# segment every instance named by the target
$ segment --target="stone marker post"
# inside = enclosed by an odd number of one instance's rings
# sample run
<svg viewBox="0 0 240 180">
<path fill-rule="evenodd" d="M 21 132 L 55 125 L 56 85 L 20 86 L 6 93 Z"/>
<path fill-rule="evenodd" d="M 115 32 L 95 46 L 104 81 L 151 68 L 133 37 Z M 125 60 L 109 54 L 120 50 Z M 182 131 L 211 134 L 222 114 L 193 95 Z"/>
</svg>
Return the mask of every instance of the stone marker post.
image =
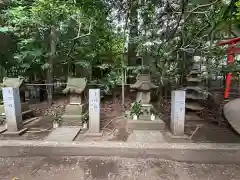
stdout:
<svg viewBox="0 0 240 180">
<path fill-rule="evenodd" d="M 8 132 L 16 132 L 20 131 L 23 127 L 21 110 L 20 95 L 19 90 L 18 88 L 6 87 L 4 88 L 2 88 L 3 97 L 5 114 L 7 123 L 7 128 Z"/>
<path fill-rule="evenodd" d="M 100 89 L 89 89 L 89 129 L 88 133 L 91 134 L 100 134 Z"/>
<path fill-rule="evenodd" d="M 184 135 L 184 131 L 185 115 L 185 96 L 186 92 L 182 90 L 175 90 L 177 91 L 172 91 L 171 104 L 171 131 L 174 136 L 182 136 Z"/>
</svg>

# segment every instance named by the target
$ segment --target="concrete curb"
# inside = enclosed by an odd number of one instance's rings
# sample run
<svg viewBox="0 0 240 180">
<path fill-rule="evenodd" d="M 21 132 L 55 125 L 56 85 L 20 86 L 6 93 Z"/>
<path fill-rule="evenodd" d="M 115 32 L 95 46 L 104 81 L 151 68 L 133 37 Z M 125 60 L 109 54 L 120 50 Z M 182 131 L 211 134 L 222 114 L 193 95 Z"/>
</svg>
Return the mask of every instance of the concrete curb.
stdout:
<svg viewBox="0 0 240 180">
<path fill-rule="evenodd" d="M 19 141 L 11 140 L 5 141 L 0 141 L 0 157 L 11 157 L 34 156 L 115 156 L 137 158 L 158 158 L 162 159 L 188 162 L 205 163 L 227 163 L 240 164 L 240 144 L 222 144 L 204 143 L 200 144 L 192 143 L 147 143 L 138 143 L 116 142 L 65 142 L 43 141 Z"/>
</svg>

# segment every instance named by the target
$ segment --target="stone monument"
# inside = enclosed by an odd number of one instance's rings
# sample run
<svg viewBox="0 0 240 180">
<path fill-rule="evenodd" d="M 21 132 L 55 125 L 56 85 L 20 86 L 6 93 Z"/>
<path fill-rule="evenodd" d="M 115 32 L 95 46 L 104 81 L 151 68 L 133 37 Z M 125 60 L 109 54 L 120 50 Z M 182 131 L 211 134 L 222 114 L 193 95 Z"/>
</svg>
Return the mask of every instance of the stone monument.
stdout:
<svg viewBox="0 0 240 180">
<path fill-rule="evenodd" d="M 62 117 L 62 126 L 82 126 L 82 115 L 84 112 L 86 108 L 86 106 L 83 102 L 83 92 L 86 86 L 87 82 L 86 78 L 77 78 L 69 77 L 68 79 L 67 86 L 63 91 L 63 93 L 67 94 L 68 93 L 70 97 L 70 103 L 66 106 L 64 115 Z"/>
<path fill-rule="evenodd" d="M 22 119 L 21 108 L 19 88 L 5 87 L 3 88 L 2 89 L 3 97 L 5 114 L 6 118 L 7 126 L 6 125 L 7 130 L 8 131 L 3 134 L 10 135 L 19 135 L 25 132 L 28 129 L 23 129 L 23 124 Z"/>
<path fill-rule="evenodd" d="M 150 111 L 153 106 L 150 104 L 151 96 L 151 90 L 157 88 L 151 81 L 151 79 L 150 74 L 140 74 L 142 75 L 138 75 L 136 79 L 136 83 L 131 85 L 130 84 L 130 88 L 135 89 L 137 92 L 136 98 L 136 102 L 140 102 L 142 106 L 143 113 L 146 114 L 150 114 Z"/>
<path fill-rule="evenodd" d="M 165 126 L 164 122 L 160 119 L 158 117 L 156 113 L 155 115 L 156 117 L 152 121 L 151 116 L 153 112 L 153 107 L 151 103 L 150 105 L 151 95 L 151 90 L 157 88 L 151 81 L 151 79 L 150 74 L 140 74 L 142 75 L 138 75 L 136 79 L 136 83 L 129 87 L 137 91 L 136 99 L 136 103 L 137 102 L 141 104 L 141 113 L 136 121 L 131 118 L 129 110 L 127 113 L 127 117 L 128 121 L 127 123 L 128 129 L 141 130 L 162 130 L 166 127 Z"/>
<path fill-rule="evenodd" d="M 103 134 L 101 133 L 100 132 L 100 89 L 89 89 L 89 129 L 86 135 L 91 136 L 100 136 Z"/>
<path fill-rule="evenodd" d="M 24 83 L 24 78 L 20 77 L 16 78 L 12 78 L 4 77 L 3 80 L 3 82 L 1 86 L 4 87 L 10 87 L 19 89 L 20 100 L 21 104 L 21 112 L 23 117 L 24 115 L 23 119 L 25 119 L 24 117 L 27 115 L 31 115 L 32 117 L 32 110 L 30 110 L 28 102 L 26 102 L 25 95 L 25 91 L 27 91 L 28 90 L 25 84 Z"/>
<path fill-rule="evenodd" d="M 185 91 L 179 90 L 175 91 L 172 91 L 171 104 L 171 121 L 170 125 L 172 134 L 174 136 L 184 136 L 184 132 L 185 118 Z"/>
<path fill-rule="evenodd" d="M 206 90 L 204 89 L 203 84 L 203 67 L 201 67 L 203 57 L 198 56 L 194 56 L 193 62 L 194 60 L 193 66 L 188 76 L 187 77 L 187 87 L 185 88 L 186 92 L 186 121 L 192 121 L 203 120 L 199 115 L 202 110 L 204 110 L 204 107 L 202 106 L 202 102 L 206 99 L 208 94 Z"/>
</svg>

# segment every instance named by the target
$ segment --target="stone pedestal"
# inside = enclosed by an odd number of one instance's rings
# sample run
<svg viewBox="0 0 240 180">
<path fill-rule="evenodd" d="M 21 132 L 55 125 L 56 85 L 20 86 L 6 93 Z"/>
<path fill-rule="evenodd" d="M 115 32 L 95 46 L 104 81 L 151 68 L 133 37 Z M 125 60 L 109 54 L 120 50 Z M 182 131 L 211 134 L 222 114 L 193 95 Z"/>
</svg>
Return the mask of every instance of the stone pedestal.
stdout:
<svg viewBox="0 0 240 180">
<path fill-rule="evenodd" d="M 62 126 L 82 126 L 82 115 L 84 111 L 85 113 L 86 108 L 85 104 L 81 104 L 82 100 L 81 95 L 74 94 L 70 94 L 70 104 L 66 106 L 64 115 L 62 116 L 63 122 L 62 121 Z"/>
<path fill-rule="evenodd" d="M 3 133 L 6 134 L 10 134 L 8 135 L 15 134 L 20 134 L 26 131 L 28 129 L 23 129 L 23 124 L 22 120 L 21 107 L 19 89 L 17 88 L 5 87 L 7 88 L 2 88 L 3 95 L 4 107 L 7 125 L 7 132 Z"/>
<path fill-rule="evenodd" d="M 172 91 L 171 108 L 171 123 L 170 125 L 173 136 L 184 136 L 185 111 L 185 91 L 180 90 L 178 91 Z"/>
<path fill-rule="evenodd" d="M 83 113 L 84 113 L 86 109 L 85 107 L 86 107 L 83 103 L 83 93 L 87 82 L 85 78 L 81 78 L 69 77 L 68 80 L 67 86 L 63 91 L 63 93 L 67 94 L 67 92 L 70 96 L 70 103 L 66 107 L 64 115 L 62 117 L 62 126 L 82 126 L 82 121 Z"/>
</svg>

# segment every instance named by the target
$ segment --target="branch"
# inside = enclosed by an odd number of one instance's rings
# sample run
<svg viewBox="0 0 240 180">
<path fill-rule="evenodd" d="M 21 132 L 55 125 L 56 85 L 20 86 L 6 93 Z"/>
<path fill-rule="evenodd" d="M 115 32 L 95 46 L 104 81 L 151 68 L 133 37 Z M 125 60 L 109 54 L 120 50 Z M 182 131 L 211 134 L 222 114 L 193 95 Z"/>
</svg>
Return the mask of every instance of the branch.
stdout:
<svg viewBox="0 0 240 180">
<path fill-rule="evenodd" d="M 206 28 L 210 25 L 208 24 L 206 25 L 199 30 L 192 39 L 188 45 L 184 47 L 184 49 L 190 46 L 198 35 Z"/>
<path fill-rule="evenodd" d="M 92 26 L 92 20 L 91 20 L 88 31 L 88 33 L 80 36 L 81 24 L 80 22 L 79 25 L 78 35 L 74 38 L 71 40 L 74 40 L 87 36 L 91 34 Z"/>
<path fill-rule="evenodd" d="M 91 34 L 92 26 L 92 20 L 91 20 L 88 31 L 88 33 L 80 36 L 81 24 L 82 23 L 79 23 L 78 34 L 75 38 L 71 39 L 73 40 L 73 44 L 70 50 L 68 51 L 67 56 L 69 57 L 71 52 L 72 52 L 76 44 L 76 40 L 83 37 L 87 36 Z"/>
<path fill-rule="evenodd" d="M 181 8 L 181 14 L 178 19 L 176 27 L 175 27 L 170 36 L 168 36 L 168 37 L 165 41 L 160 44 L 158 49 L 157 52 L 159 53 L 160 50 L 163 44 L 164 44 L 173 38 L 179 26 L 181 21 L 184 14 L 186 4 L 188 4 L 188 0 L 186 0 L 186 3 L 185 0 L 181 0 L 182 7 Z"/>
<path fill-rule="evenodd" d="M 197 12 L 186 11 L 187 13 L 198 14 L 206 14 L 208 12 L 206 11 L 195 11 Z M 181 12 L 174 12 L 174 14 L 181 14 Z"/>
<path fill-rule="evenodd" d="M 185 19 L 185 21 L 189 18 L 192 13 L 198 9 L 201 8 L 207 7 L 215 4 L 221 0 L 217 0 L 213 2 L 212 3 L 200 5 L 194 8 L 190 11 L 188 15 Z"/>
</svg>

